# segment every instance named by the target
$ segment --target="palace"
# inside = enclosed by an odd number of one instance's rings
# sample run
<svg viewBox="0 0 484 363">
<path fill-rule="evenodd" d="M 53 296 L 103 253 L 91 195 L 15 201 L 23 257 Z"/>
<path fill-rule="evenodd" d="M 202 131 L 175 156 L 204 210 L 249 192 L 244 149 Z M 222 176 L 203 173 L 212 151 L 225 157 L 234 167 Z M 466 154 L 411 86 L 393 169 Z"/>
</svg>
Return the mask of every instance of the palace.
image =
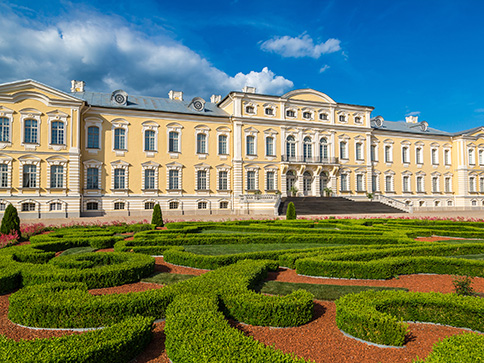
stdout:
<svg viewBox="0 0 484 363">
<path fill-rule="evenodd" d="M 367 200 L 370 196 L 418 210 L 471 209 L 484 207 L 484 127 L 479 127 L 455 133 L 440 131 L 410 115 L 404 121 L 388 121 L 379 116 L 371 118 L 373 107 L 338 103 L 324 93 L 310 89 L 295 90 L 280 96 L 258 94 L 254 88 L 246 87 L 240 92 L 231 92 L 224 98 L 214 94 L 209 102 L 197 97 L 186 101 L 181 91 L 170 91 L 168 98 L 134 96 L 120 90 L 109 93 L 88 92 L 83 81 L 73 81 L 70 94 L 32 80 L 0 84 L 0 212 L 9 202 L 18 208 L 21 218 L 51 218 L 104 215 L 148 215 L 157 202 L 167 215 L 186 214 L 218 214 L 274 213 L 281 198 L 287 196 L 341 196 L 356 200 Z"/>
</svg>

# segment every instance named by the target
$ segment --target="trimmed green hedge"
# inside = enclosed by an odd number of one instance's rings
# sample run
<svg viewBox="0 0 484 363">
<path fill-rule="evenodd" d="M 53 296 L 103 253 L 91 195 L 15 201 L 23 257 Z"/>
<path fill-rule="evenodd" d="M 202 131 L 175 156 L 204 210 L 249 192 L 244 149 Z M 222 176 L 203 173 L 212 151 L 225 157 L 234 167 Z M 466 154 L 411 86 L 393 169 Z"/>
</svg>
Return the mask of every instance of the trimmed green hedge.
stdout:
<svg viewBox="0 0 484 363">
<path fill-rule="evenodd" d="M 361 293 L 345 295 L 336 301 L 337 312 L 336 317 L 336 323 L 340 329 L 351 335 L 364 340 L 384 345 L 399 346 L 403 345 L 408 326 L 402 321 L 409 321 L 430 322 L 484 331 L 484 300 L 476 297 L 461 296 L 453 294 L 406 292 L 398 291 L 366 291 Z"/>
<path fill-rule="evenodd" d="M 165 344 L 168 357 L 174 362 L 220 363 L 231 362 L 291 363 L 306 362 L 306 360 L 282 352 L 258 342 L 251 337 L 246 337 L 241 331 L 231 328 L 222 313 L 218 311 L 219 300 L 215 297 L 181 295 L 168 308 L 165 328 L 166 338 Z"/>
<path fill-rule="evenodd" d="M 87 332 L 80 335 L 75 335 L 46 339 L 22 340 L 17 342 L 0 335 L 0 361 L 14 363 L 70 362 L 101 363 L 129 362 L 144 349 L 151 339 L 153 318 L 133 317 L 107 328 L 100 330 Z"/>
<path fill-rule="evenodd" d="M 462 334 L 456 335 L 444 339 L 434 344 L 432 352 L 427 357 L 425 360 L 418 359 L 413 362 L 418 363 L 459 363 L 480 362 L 484 362 L 484 336 L 479 334 L 471 333 L 466 333 Z"/>
</svg>

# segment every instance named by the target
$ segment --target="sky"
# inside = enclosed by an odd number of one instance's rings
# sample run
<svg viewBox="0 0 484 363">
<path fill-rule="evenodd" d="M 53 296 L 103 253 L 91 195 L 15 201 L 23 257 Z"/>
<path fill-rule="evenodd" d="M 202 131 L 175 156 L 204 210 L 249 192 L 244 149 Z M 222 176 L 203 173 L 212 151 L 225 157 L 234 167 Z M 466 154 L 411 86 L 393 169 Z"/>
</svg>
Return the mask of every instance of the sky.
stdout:
<svg viewBox="0 0 484 363">
<path fill-rule="evenodd" d="M 435 128 L 452 132 L 484 125 L 484 0 L 410 0 L 406 1 L 370 0 L 280 0 L 172 1 L 151 0 L 57 1 L 44 0 L 0 1 L 0 83 L 26 79 L 33 79 L 67 92 L 73 79 L 86 81 L 86 91 L 110 92 L 120 88 L 133 95 L 166 97 L 170 90 L 183 91 L 186 99 L 197 96 L 209 99 L 212 94 L 226 95 L 229 91 L 239 91 L 246 85 L 256 87 L 258 93 L 280 95 L 294 89 L 312 88 L 325 93 L 337 102 L 376 107 L 371 116 L 381 115 L 385 120 L 398 121 L 415 114 Z"/>
</svg>

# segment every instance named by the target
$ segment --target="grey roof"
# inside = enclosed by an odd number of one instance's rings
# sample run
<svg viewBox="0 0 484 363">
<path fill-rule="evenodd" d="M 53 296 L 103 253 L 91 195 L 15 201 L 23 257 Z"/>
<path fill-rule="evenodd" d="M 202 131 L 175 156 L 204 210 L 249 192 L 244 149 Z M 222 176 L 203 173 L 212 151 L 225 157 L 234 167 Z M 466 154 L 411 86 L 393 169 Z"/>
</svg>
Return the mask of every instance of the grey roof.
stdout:
<svg viewBox="0 0 484 363">
<path fill-rule="evenodd" d="M 210 102 L 205 102 L 205 107 L 203 111 L 197 111 L 190 107 L 188 107 L 191 101 L 184 101 L 174 100 L 167 98 L 161 98 L 141 96 L 128 95 L 128 103 L 124 106 L 111 101 L 112 93 L 86 92 L 75 92 L 71 94 L 85 101 L 92 106 L 112 108 L 123 109 L 129 109 L 166 112 L 219 117 L 229 117 L 230 115 L 215 104 Z"/>
<path fill-rule="evenodd" d="M 467 134 L 471 134 L 482 129 L 482 126 L 477 126 L 479 127 L 476 127 L 469 129 L 453 133 L 452 136 L 457 136 Z"/>
<path fill-rule="evenodd" d="M 421 123 L 410 123 L 403 121 L 390 121 L 384 120 L 382 127 L 377 127 L 375 122 L 372 118 L 371 123 L 371 128 L 378 130 L 382 130 L 396 132 L 412 133 L 413 134 L 430 135 L 453 136 L 453 134 L 448 132 L 442 131 L 434 128 L 428 127 L 426 131 L 424 131 L 420 128 Z"/>
</svg>

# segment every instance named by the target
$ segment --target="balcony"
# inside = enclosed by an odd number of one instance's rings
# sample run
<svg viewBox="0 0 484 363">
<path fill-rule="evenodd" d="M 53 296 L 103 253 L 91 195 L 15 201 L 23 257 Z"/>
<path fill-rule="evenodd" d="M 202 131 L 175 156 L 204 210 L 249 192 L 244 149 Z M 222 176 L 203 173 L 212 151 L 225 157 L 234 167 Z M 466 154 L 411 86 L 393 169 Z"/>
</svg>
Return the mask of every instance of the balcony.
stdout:
<svg viewBox="0 0 484 363">
<path fill-rule="evenodd" d="M 339 161 L 337 157 L 324 158 L 322 157 L 317 156 L 309 157 L 300 156 L 296 157 L 286 155 L 282 155 L 281 157 L 281 161 L 283 162 L 292 163 L 303 164 L 301 163 L 320 164 L 327 165 L 338 164 Z"/>
</svg>

